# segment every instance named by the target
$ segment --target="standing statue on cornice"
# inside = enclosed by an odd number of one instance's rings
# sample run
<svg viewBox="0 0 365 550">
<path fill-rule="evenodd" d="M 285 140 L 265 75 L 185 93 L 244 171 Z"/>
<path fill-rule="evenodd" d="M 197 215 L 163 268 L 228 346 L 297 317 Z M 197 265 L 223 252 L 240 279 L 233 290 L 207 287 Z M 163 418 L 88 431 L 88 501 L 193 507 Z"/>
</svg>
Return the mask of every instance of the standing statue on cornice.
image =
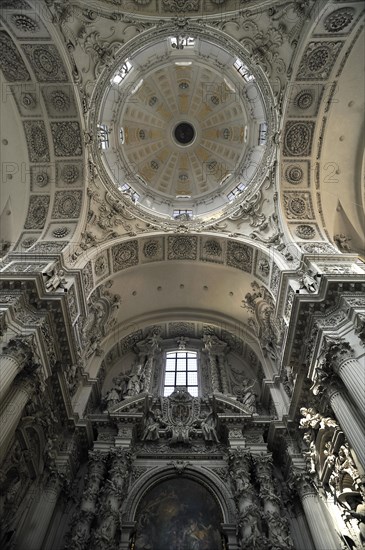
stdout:
<svg viewBox="0 0 365 550">
<path fill-rule="evenodd" d="M 141 438 L 142 440 L 155 441 L 159 439 L 159 431 L 161 424 L 161 416 L 159 411 L 153 411 L 152 409 L 148 409 L 145 415 L 144 421 L 143 432 Z"/>
<path fill-rule="evenodd" d="M 127 396 L 134 396 L 140 394 L 144 389 L 144 365 L 138 364 L 132 369 L 132 373 L 129 378 L 127 386 Z"/>
<path fill-rule="evenodd" d="M 216 429 L 217 427 L 217 419 L 215 413 L 211 410 L 208 415 L 204 416 L 201 422 L 201 428 L 203 437 L 205 441 L 212 441 L 219 442 L 219 440 Z"/>
<path fill-rule="evenodd" d="M 105 398 L 106 406 L 106 410 L 103 412 L 107 412 L 109 411 L 117 404 L 121 401 L 120 395 L 115 387 L 112 387 L 106 394 Z"/>
<path fill-rule="evenodd" d="M 245 377 L 242 382 L 242 386 L 239 391 L 240 396 L 236 399 L 243 404 L 246 409 L 252 413 L 256 413 L 257 411 L 256 400 L 256 396 L 252 389 L 255 385 L 255 381 L 251 381 Z"/>
</svg>

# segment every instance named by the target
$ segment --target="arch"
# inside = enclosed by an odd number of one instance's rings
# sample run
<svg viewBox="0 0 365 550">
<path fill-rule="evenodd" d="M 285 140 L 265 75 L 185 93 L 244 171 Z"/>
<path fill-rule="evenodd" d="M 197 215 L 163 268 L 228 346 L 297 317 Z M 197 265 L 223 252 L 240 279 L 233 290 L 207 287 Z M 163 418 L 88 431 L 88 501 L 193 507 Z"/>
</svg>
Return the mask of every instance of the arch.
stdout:
<svg viewBox="0 0 365 550">
<path fill-rule="evenodd" d="M 236 515 L 233 497 L 227 486 L 213 471 L 203 467 L 187 465 L 180 474 L 177 468 L 164 464 L 144 474 L 137 480 L 125 501 L 122 510 L 123 516 L 127 522 L 131 522 L 135 521 L 138 507 L 143 498 L 149 491 L 160 483 L 167 480 L 174 479 L 179 475 L 196 482 L 200 484 L 211 493 L 220 507 L 223 519 L 223 523 L 234 523 L 236 520 Z"/>
<path fill-rule="evenodd" d="M 139 338 L 143 340 L 142 331 L 144 330 L 167 321 L 172 322 L 195 322 L 209 324 L 227 332 L 233 337 L 241 340 L 254 352 L 262 366 L 266 377 L 272 377 L 272 368 L 271 364 L 264 355 L 257 337 L 249 327 L 217 312 L 210 312 L 192 311 L 184 309 L 182 310 L 166 311 L 159 313 L 154 313 L 148 316 L 143 315 L 139 318 L 132 319 L 126 326 L 118 325 L 114 326 L 107 337 L 103 342 L 103 348 L 105 353 L 101 356 L 94 356 L 88 366 L 87 371 L 90 378 L 95 379 L 100 375 L 103 360 L 113 348 L 117 348 L 119 342 L 126 338 L 135 334 L 139 334 Z"/>
</svg>

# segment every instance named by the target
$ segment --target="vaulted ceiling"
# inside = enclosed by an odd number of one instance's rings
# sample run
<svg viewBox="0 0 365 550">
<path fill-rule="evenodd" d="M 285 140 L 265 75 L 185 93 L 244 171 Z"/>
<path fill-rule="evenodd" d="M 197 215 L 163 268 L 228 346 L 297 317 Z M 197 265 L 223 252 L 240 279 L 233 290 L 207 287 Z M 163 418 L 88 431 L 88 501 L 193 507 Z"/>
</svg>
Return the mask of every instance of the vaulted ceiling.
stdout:
<svg viewBox="0 0 365 550">
<path fill-rule="evenodd" d="M 14 0 L 1 2 L 0 34 L 1 48 L 1 171 L 0 218 L 4 254 L 10 250 L 3 271 L 43 271 L 56 257 L 68 277 L 80 271 L 83 283 L 71 287 L 68 300 L 75 303 L 74 323 L 87 312 L 88 298 L 96 287 L 113 281 L 113 292 L 122 298 L 113 330 L 106 339 L 110 348 L 132 325 L 173 320 L 223 323 L 252 335 L 248 312 L 241 305 L 253 281 L 268 288 L 276 301 L 279 296 L 279 274 L 297 270 L 304 254 L 334 254 L 353 251 L 364 256 L 364 74 L 361 62 L 364 45 L 363 2 L 301 2 L 233 1 L 157 0 L 46 2 Z M 196 135 L 186 144 L 179 142 L 174 129 L 181 122 L 191 123 Z"/>
</svg>

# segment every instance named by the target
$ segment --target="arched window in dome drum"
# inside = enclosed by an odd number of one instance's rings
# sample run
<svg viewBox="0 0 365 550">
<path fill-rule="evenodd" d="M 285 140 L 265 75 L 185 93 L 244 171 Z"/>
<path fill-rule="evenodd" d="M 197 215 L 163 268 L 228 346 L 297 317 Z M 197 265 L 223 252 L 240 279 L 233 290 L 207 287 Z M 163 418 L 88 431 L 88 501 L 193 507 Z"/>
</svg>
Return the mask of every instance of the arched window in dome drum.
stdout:
<svg viewBox="0 0 365 550">
<path fill-rule="evenodd" d="M 109 147 L 109 135 L 110 131 L 107 125 L 103 124 L 99 124 L 97 127 L 97 137 L 99 145 L 99 147 L 103 150 L 108 149 Z"/>
</svg>

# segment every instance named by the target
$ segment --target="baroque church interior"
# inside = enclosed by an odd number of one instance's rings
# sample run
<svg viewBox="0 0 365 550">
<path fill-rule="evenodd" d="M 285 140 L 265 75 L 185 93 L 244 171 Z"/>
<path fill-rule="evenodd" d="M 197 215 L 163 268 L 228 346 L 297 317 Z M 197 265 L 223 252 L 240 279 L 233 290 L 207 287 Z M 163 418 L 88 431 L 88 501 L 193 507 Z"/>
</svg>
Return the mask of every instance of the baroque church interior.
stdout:
<svg viewBox="0 0 365 550">
<path fill-rule="evenodd" d="M 365 548 L 365 282 L 364 28 L 364 1 L 360 0 L 0 0 L 1 83 L 0 294 L 0 545 L 3 550 L 348 550 Z"/>
</svg>

